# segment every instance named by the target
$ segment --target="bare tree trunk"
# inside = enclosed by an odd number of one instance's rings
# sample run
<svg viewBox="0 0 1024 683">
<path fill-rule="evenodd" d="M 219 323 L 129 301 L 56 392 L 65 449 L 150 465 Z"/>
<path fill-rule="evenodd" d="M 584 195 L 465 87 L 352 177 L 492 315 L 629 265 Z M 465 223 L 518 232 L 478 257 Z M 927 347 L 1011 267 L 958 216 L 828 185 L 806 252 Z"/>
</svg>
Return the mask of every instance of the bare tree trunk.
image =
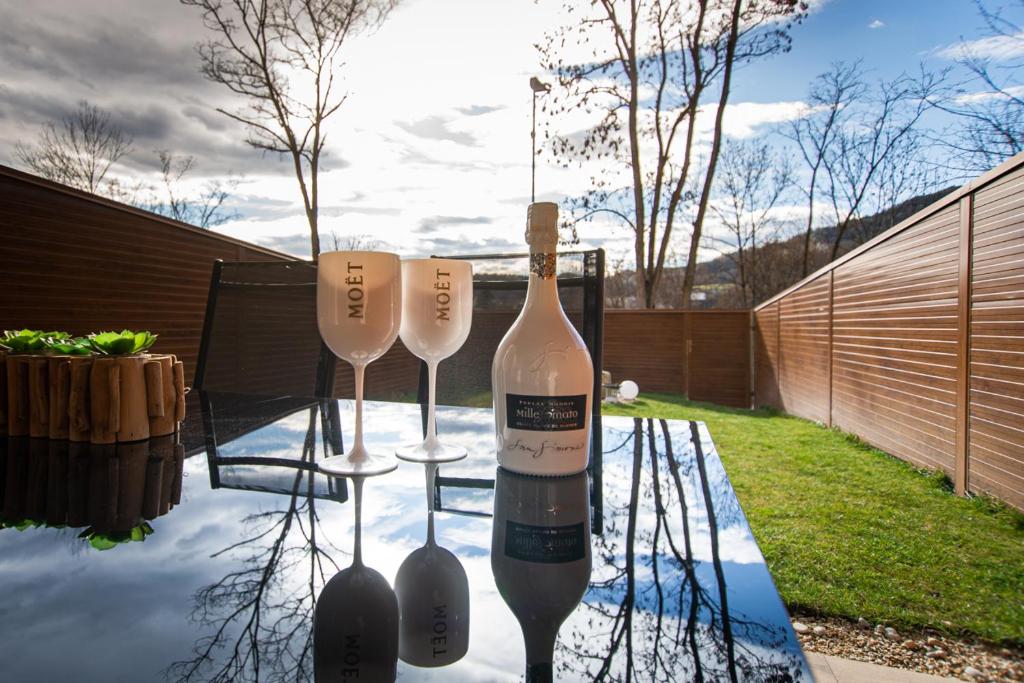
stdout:
<svg viewBox="0 0 1024 683">
<path fill-rule="evenodd" d="M 715 169 L 720 151 L 724 114 L 730 92 L 731 78 L 739 29 L 739 17 L 743 0 L 735 0 L 732 11 L 730 32 L 727 45 L 721 94 L 716 115 L 713 141 L 701 196 L 691 238 L 684 278 L 682 297 L 682 304 L 685 309 L 689 307 L 695 276 L 697 261 L 697 255 L 703 223 L 711 193 Z"/>
</svg>

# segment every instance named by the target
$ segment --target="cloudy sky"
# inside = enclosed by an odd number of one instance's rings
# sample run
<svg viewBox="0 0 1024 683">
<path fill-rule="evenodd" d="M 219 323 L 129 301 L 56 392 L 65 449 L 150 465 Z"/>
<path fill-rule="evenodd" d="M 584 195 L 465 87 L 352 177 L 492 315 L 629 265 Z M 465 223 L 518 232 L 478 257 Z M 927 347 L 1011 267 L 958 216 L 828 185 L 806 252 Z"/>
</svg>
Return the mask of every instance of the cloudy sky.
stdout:
<svg viewBox="0 0 1024 683">
<path fill-rule="evenodd" d="M 379 30 L 350 43 L 343 75 L 350 97 L 331 121 L 322 187 L 321 232 L 343 236 L 368 235 L 402 256 L 519 250 L 530 187 L 530 75 L 542 75 L 534 45 L 562 16 L 555 0 L 404 0 Z M 134 139 L 134 150 L 123 172 L 155 177 L 157 148 L 197 157 L 193 183 L 234 175 L 242 178 L 231 203 L 242 217 L 219 228 L 227 234 L 308 257 L 308 234 L 296 183 L 287 162 L 248 149 L 240 127 L 213 109 L 239 104 L 226 90 L 201 78 L 194 45 L 206 35 L 197 11 L 170 0 L 52 0 L 36 3 L 0 0 L 0 163 L 16 166 L 14 144 L 34 140 L 43 121 L 58 119 L 82 98 L 106 109 Z M 952 46 L 984 36 L 983 23 L 969 0 L 823 0 L 793 33 L 793 51 L 741 69 L 726 117 L 726 133 L 735 137 L 765 136 L 768 126 L 798 114 L 810 80 L 833 61 L 863 58 L 874 76 L 891 77 L 922 62 L 935 70 L 951 64 Z M 539 198 L 557 201 L 587 188 L 589 172 L 549 167 L 541 156 L 537 176 Z M 580 233 L 585 246 L 602 245 L 614 253 L 626 251 L 632 237 L 611 225 L 593 225 Z M 985 47 L 998 56 L 1002 44 Z"/>
</svg>

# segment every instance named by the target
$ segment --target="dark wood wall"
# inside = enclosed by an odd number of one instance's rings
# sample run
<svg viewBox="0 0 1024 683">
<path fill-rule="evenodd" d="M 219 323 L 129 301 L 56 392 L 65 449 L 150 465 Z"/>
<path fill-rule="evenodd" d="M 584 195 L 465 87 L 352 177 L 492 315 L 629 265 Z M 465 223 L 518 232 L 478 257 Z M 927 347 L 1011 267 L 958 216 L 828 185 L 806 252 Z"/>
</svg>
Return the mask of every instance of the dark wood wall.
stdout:
<svg viewBox="0 0 1024 683">
<path fill-rule="evenodd" d="M 604 369 L 610 372 L 614 382 L 630 379 L 636 381 L 642 391 L 676 393 L 685 395 L 692 399 L 740 407 L 750 407 L 750 311 L 663 310 L 606 310 L 604 329 Z"/>
<path fill-rule="evenodd" d="M 869 443 L 918 466 L 942 470 L 954 480 L 957 490 L 988 493 L 1024 510 L 1024 155 L 1020 155 L 954 192 L 757 308 L 753 315 L 755 401 L 856 434 Z"/>
<path fill-rule="evenodd" d="M 0 330 L 21 327 L 64 330 L 76 334 L 113 329 L 147 329 L 160 335 L 154 350 L 177 354 L 184 362 L 188 382 L 193 375 L 214 259 L 235 260 L 290 259 L 284 255 L 67 188 L 0 166 Z"/>
</svg>

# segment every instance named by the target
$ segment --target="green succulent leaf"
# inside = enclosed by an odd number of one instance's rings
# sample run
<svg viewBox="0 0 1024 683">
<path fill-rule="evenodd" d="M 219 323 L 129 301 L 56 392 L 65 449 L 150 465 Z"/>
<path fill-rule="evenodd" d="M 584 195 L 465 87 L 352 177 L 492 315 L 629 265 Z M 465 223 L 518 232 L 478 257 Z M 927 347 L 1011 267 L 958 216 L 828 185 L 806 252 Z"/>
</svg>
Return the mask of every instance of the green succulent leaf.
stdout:
<svg viewBox="0 0 1024 683">
<path fill-rule="evenodd" d="M 75 338 L 68 338 L 48 337 L 44 339 L 45 345 L 51 350 L 57 353 L 67 355 L 88 355 L 93 353 L 93 349 L 88 339 L 83 337 Z"/>
<path fill-rule="evenodd" d="M 140 353 L 151 347 L 156 340 L 157 336 L 147 331 L 134 332 L 129 330 L 123 330 L 119 333 L 111 331 L 96 333 L 89 336 L 89 343 L 94 351 L 107 355 L 122 355 Z"/>
<path fill-rule="evenodd" d="M 153 533 L 152 527 L 148 523 L 144 522 L 128 531 L 116 531 L 100 532 L 91 527 L 80 533 L 79 538 L 87 540 L 92 548 L 101 551 L 109 550 L 125 543 L 144 541 L 146 537 Z"/>
<path fill-rule="evenodd" d="M 21 329 L 23 330 L 6 330 L 0 338 L 0 346 L 1 346 L 15 353 L 29 353 L 42 350 L 44 346 L 43 338 L 44 332 L 37 330 Z"/>
</svg>

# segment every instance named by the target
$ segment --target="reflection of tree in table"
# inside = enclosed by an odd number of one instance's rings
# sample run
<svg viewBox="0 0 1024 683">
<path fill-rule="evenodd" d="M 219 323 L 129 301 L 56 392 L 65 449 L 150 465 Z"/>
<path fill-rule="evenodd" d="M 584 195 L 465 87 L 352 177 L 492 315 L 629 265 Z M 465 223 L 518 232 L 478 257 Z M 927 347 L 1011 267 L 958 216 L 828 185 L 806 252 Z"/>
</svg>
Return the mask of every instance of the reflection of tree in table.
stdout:
<svg viewBox="0 0 1024 683">
<path fill-rule="evenodd" d="M 697 425 L 691 422 L 688 447 L 693 457 L 677 458 L 666 421 L 659 421 L 661 441 L 656 437 L 654 420 L 635 420 L 632 432 L 610 453 L 633 445 L 628 501 L 616 490 L 606 492 L 607 533 L 594 539 L 595 571 L 582 616 L 571 633 L 563 633 L 557 665 L 563 676 L 602 680 L 701 681 L 752 680 L 783 681 L 799 679 L 802 666 L 797 656 L 777 654 L 787 639 L 783 626 L 760 622 L 730 610 L 719 546 L 720 525 L 744 524 L 743 516 L 719 467 L 709 472 Z M 710 537 L 706 541 L 690 521 L 704 512 Z M 713 576 L 709 578 L 707 563 L 695 548 L 709 546 Z M 716 501 L 730 501 L 720 509 L 716 508 Z"/>
<path fill-rule="evenodd" d="M 174 663 L 165 673 L 169 679 L 184 683 L 190 681 L 309 681 L 313 679 L 311 622 L 317 595 L 327 579 L 340 569 L 330 553 L 343 551 L 318 539 L 317 529 L 321 521 L 315 505 L 313 469 L 296 469 L 286 508 L 256 513 L 245 518 L 246 537 L 212 555 L 238 557 L 238 569 L 230 572 L 218 581 L 197 591 L 194 597 L 193 620 L 213 631 L 196 641 L 192 658 Z M 309 422 L 303 446 L 301 462 L 314 462 L 318 407 L 309 408 Z M 295 586 L 290 579 L 299 571 L 308 576 L 301 586 Z"/>
</svg>

